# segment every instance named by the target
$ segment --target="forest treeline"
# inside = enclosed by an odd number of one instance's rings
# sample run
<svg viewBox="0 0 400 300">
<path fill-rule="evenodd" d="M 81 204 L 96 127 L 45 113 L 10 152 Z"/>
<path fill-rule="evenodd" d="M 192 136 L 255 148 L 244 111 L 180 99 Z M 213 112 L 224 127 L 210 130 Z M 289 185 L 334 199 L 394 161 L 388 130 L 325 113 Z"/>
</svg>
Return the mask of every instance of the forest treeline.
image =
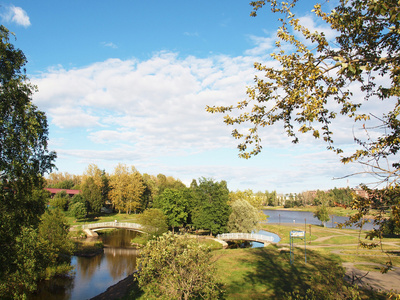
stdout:
<svg viewBox="0 0 400 300">
<path fill-rule="evenodd" d="M 279 194 L 275 191 L 254 192 L 249 189 L 242 191 L 229 191 L 225 181 L 217 182 L 211 179 L 201 178 L 197 180 L 193 179 L 189 187 L 188 187 L 178 179 L 162 174 L 155 175 L 141 174 L 135 167 L 122 164 L 118 164 L 111 175 L 94 164 L 89 164 L 83 174 L 77 175 L 66 173 L 51 173 L 46 179 L 46 186 L 50 188 L 82 190 L 80 193 L 71 198 L 64 192 L 57 193 L 50 202 L 51 206 L 60 208 L 65 211 L 69 211 L 78 218 L 83 218 L 89 213 L 99 213 L 105 206 L 118 212 L 133 213 L 140 213 L 149 208 L 160 208 L 169 218 L 169 224 L 172 228 L 193 225 L 198 228 L 207 229 L 215 233 L 220 232 L 224 226 L 211 225 L 214 221 L 207 225 L 205 219 L 209 209 L 218 210 L 221 214 L 219 218 L 225 225 L 230 214 L 229 207 L 233 202 L 241 200 L 247 202 L 258 211 L 267 206 L 283 206 L 289 208 L 298 206 L 317 205 L 335 206 L 339 205 L 348 206 L 352 200 L 352 192 L 350 188 L 341 189 L 335 188 L 329 191 L 308 191 L 296 194 Z"/>
</svg>

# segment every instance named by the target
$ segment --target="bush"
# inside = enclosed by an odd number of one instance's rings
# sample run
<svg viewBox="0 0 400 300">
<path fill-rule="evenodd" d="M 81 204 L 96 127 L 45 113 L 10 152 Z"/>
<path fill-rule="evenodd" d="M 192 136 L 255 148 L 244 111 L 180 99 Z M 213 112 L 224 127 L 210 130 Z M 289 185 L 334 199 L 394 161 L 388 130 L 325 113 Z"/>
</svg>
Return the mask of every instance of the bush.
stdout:
<svg viewBox="0 0 400 300">
<path fill-rule="evenodd" d="M 77 219 L 82 219 L 86 217 L 87 215 L 87 210 L 85 204 L 84 204 L 81 202 L 77 202 L 71 205 L 70 204 L 69 211 L 70 215 L 76 218 Z"/>
<path fill-rule="evenodd" d="M 210 260 L 210 252 L 209 248 L 201 245 L 195 239 L 184 236 L 178 236 L 169 232 L 154 240 L 149 241 L 142 250 L 138 265 L 140 266 L 139 273 L 135 277 L 138 281 L 139 285 L 146 294 L 144 299 L 221 299 L 222 291 L 214 276 L 215 272 Z"/>
<path fill-rule="evenodd" d="M 65 191 L 61 191 L 54 196 L 54 198 L 50 200 L 50 204 L 52 207 L 61 209 L 63 211 L 68 211 L 69 199 L 68 193 L 67 195 Z"/>
</svg>

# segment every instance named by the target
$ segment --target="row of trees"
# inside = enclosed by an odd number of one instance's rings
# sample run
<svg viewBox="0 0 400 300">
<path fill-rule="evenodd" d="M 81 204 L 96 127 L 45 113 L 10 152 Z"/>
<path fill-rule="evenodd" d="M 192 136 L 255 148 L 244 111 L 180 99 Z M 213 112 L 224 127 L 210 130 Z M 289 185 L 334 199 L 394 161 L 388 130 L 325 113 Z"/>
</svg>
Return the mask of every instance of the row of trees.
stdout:
<svg viewBox="0 0 400 300">
<path fill-rule="evenodd" d="M 161 174 L 154 176 L 146 174 L 141 174 L 134 166 L 129 167 L 123 164 L 118 164 L 115 168 L 113 173 L 109 174 L 102 170 L 95 164 L 90 164 L 82 175 L 73 175 L 66 173 L 51 173 L 47 179 L 47 187 L 71 189 L 77 189 L 82 191 L 81 195 L 69 203 L 80 202 L 84 202 L 88 211 L 96 213 L 100 212 L 101 208 L 107 204 L 112 206 L 116 211 L 129 213 L 140 212 L 151 206 L 155 198 L 167 188 L 181 188 L 186 186 L 181 182 L 172 177 Z M 69 202 L 62 208 L 68 210 Z"/>
<path fill-rule="evenodd" d="M 88 212 L 99 212 L 104 205 L 108 203 L 120 212 L 144 212 L 150 208 L 155 208 L 160 210 L 166 218 L 167 224 L 173 231 L 177 228 L 187 228 L 207 230 L 211 235 L 229 231 L 250 232 L 256 228 L 258 222 L 266 217 L 261 210 L 264 197 L 253 197 L 252 193 L 246 191 L 246 197 L 239 192 L 230 193 L 225 181 L 217 182 L 211 179 L 202 178 L 193 180 L 189 188 L 178 180 L 160 174 L 156 177 L 145 174 L 141 175 L 134 167 L 129 168 L 125 165 L 119 164 L 115 169 L 113 174 L 109 175 L 102 171 L 95 165 L 90 165 L 82 176 L 82 180 L 79 184 L 82 189 L 82 193 L 76 195 L 70 199 L 65 192 L 58 193 L 50 202 L 52 206 L 59 207 L 65 211 L 69 210 L 71 214 L 79 218 L 85 217 Z M 239 224 L 246 221 L 247 225 Z"/>
</svg>

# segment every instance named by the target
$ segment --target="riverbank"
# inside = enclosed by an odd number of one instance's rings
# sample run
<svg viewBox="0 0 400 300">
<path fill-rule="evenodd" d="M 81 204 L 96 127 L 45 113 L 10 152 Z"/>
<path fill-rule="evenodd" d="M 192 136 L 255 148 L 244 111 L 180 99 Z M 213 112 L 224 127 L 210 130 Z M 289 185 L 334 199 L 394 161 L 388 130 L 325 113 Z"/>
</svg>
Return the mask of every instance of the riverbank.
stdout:
<svg viewBox="0 0 400 300">
<path fill-rule="evenodd" d="M 95 240 L 80 239 L 78 240 L 74 240 L 75 247 L 74 252 L 74 256 L 85 257 L 93 257 L 100 254 L 104 253 L 104 246 L 103 242 Z"/>
<path fill-rule="evenodd" d="M 90 299 L 91 300 L 114 300 L 121 299 L 125 297 L 129 294 L 133 294 L 136 290 L 137 295 L 141 292 L 137 286 L 137 284 L 134 280 L 134 274 L 138 271 L 135 271 L 135 272 L 117 283 L 111 286 L 104 292 Z"/>
</svg>

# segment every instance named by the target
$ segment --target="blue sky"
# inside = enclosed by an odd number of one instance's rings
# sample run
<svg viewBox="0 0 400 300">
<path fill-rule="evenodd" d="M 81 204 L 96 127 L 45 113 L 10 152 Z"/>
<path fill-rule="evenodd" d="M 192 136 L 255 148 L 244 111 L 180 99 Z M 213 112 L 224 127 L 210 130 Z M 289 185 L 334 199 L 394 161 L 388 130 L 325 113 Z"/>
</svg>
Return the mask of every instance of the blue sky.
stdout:
<svg viewBox="0 0 400 300">
<path fill-rule="evenodd" d="M 227 181 L 230 190 L 278 191 L 283 193 L 357 185 L 368 180 L 364 177 L 336 180 L 331 179 L 360 171 L 357 165 L 341 165 L 338 157 L 326 150 L 326 145 L 308 136 L 302 136 L 300 144 L 294 146 L 279 125 L 262 131 L 263 152 L 250 160 L 238 159 L 237 142 L 230 135 L 232 128 L 225 125 L 221 115 L 208 114 L 205 110 L 206 105 L 234 104 L 246 98 L 246 86 L 251 85 L 255 74 L 252 64 L 256 61 L 271 63 L 269 55 L 274 49 L 275 32 L 278 26 L 277 17 L 265 10 L 255 18 L 249 16 L 251 8 L 247 1 L 124 1 L 87 0 L 83 1 L 26 1 L 0 2 L 0 15 L 2 23 L 16 35 L 15 45 L 23 51 L 28 59 L 27 72 L 33 83 L 37 84 L 39 91 L 33 98 L 35 104 L 48 115 L 50 127 L 50 149 L 59 153 L 56 163 L 59 172 L 81 174 L 91 162 L 111 173 L 117 163 L 133 165 L 142 173 L 156 175 L 160 173 L 177 178 L 188 185 L 192 179 L 204 177 Z M 349 149 L 354 147 L 352 130 L 358 130 L 357 126 L 347 120 L 337 120 L 337 144 Z M 322 28 L 311 15 L 312 1 L 302 1 L 297 13 L 311 28 Z M 377 111 L 372 102 L 367 109 Z"/>
</svg>

